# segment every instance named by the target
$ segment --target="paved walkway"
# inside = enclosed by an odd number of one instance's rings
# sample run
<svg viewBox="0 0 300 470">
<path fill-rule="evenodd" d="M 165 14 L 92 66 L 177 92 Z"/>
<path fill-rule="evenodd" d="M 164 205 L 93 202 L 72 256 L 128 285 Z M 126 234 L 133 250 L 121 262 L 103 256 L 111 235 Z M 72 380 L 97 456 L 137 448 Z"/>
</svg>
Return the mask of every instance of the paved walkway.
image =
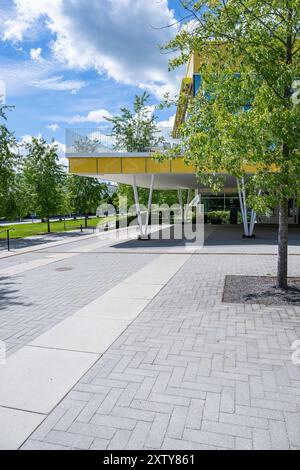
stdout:
<svg viewBox="0 0 300 470">
<path fill-rule="evenodd" d="M 300 368 L 291 363 L 291 343 L 300 336 L 300 307 L 265 307 L 258 305 L 223 304 L 221 299 L 225 274 L 262 274 L 273 273 L 275 269 L 275 256 L 203 256 L 191 257 L 174 277 L 73 389 L 24 445 L 25 449 L 65 448 L 100 449 L 283 449 L 300 448 Z M 299 259 L 290 257 L 290 275 L 299 275 Z"/>
<path fill-rule="evenodd" d="M 291 358 L 293 340 L 300 339 L 300 306 L 268 307 L 255 304 L 226 304 L 221 301 L 225 274 L 267 275 L 276 273 L 276 257 L 272 254 L 229 254 L 204 253 L 195 255 L 170 253 L 161 255 L 124 252 L 105 253 L 91 240 L 89 253 L 87 243 L 75 253 L 66 247 L 65 254 L 74 256 L 46 264 L 23 272 L 20 287 L 27 278 L 29 285 L 45 279 L 38 287 L 47 296 L 56 276 L 62 276 L 53 289 L 52 300 L 58 288 L 60 304 L 65 305 L 73 294 L 78 299 L 67 314 L 35 333 L 34 338 L 29 334 L 22 348 L 11 355 L 10 372 L 2 374 L 3 384 L 10 383 L 12 390 L 0 391 L 0 421 L 2 429 L 14 429 L 14 446 L 18 441 L 26 449 L 300 449 L 300 366 L 293 365 Z M 32 389 L 23 385 L 34 370 L 46 371 L 37 395 L 31 397 Z M 289 267 L 290 276 L 299 276 L 299 256 L 291 255 Z M 106 278 L 100 275 L 102 263 L 111 270 L 111 279 L 102 291 L 96 291 Z M 109 332 L 114 323 L 119 327 L 105 343 L 101 329 L 110 320 Z M 56 316 L 58 301 L 52 310 L 50 304 L 44 308 Z M 49 381 L 52 376 L 56 384 L 49 396 Z M 19 318 L 24 306 L 17 306 L 15 318 Z M 16 380 L 23 383 L 22 395 L 18 390 Z M 37 262 L 36 253 L 31 261 L 26 253 L 26 262 Z M 53 271 L 57 268 L 72 267 L 70 271 Z M 19 276 L 11 274 L 7 277 L 10 283 Z M 41 251 L 40 256 L 48 257 L 51 253 Z M 40 309 L 38 292 L 34 299 Z M 11 264 L 4 269 L 18 269 Z M 35 325 L 40 327 L 40 320 L 37 316 Z M 121 269 L 122 275 L 115 277 Z M 101 320 L 101 328 L 96 327 Z"/>
</svg>

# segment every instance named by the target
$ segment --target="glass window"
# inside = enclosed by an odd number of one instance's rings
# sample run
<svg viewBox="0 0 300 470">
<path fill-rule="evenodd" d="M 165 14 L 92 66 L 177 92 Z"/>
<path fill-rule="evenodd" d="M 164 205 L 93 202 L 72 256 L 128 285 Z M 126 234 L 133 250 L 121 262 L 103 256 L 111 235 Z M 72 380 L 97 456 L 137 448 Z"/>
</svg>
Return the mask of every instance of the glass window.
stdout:
<svg viewBox="0 0 300 470">
<path fill-rule="evenodd" d="M 197 93 L 199 89 L 202 85 L 202 78 L 200 74 L 194 74 L 193 87 L 194 87 L 193 94 L 195 97 Z"/>
</svg>

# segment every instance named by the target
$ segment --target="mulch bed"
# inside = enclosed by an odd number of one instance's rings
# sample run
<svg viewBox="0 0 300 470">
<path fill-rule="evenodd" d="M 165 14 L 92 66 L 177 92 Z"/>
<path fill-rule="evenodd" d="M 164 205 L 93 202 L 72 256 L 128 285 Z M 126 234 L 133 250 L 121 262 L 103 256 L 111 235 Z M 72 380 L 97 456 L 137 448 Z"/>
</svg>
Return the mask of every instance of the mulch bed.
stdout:
<svg viewBox="0 0 300 470">
<path fill-rule="evenodd" d="M 228 303 L 254 303 L 268 305 L 300 304 L 300 278 L 288 278 L 288 284 L 289 286 L 287 290 L 277 289 L 276 286 L 276 278 L 269 276 L 250 276 L 226 275 L 223 296 L 223 302 Z"/>
</svg>

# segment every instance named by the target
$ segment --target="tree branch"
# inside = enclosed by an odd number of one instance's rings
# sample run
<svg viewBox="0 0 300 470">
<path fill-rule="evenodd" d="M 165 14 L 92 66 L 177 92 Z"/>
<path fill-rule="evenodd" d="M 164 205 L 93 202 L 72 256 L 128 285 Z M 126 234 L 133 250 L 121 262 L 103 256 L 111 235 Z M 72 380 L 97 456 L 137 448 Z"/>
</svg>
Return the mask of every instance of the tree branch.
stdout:
<svg viewBox="0 0 300 470">
<path fill-rule="evenodd" d="M 246 14 L 248 13 L 251 16 L 257 21 L 264 26 L 264 28 L 270 32 L 272 36 L 286 46 L 286 42 L 279 36 L 277 36 L 271 28 L 259 17 L 254 14 L 252 10 L 249 9 L 242 0 L 235 0 L 237 1 L 241 4 L 244 9 Z"/>
</svg>

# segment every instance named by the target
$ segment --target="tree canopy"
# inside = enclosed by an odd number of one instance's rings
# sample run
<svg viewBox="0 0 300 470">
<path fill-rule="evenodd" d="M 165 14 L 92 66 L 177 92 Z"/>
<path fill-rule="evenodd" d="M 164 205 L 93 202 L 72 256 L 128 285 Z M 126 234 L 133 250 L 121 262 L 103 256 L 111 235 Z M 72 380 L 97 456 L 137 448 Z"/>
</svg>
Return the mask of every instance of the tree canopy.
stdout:
<svg viewBox="0 0 300 470">
<path fill-rule="evenodd" d="M 218 176 L 221 172 L 230 174 L 239 178 L 244 177 L 247 185 L 248 198 L 254 208 L 260 212 L 279 204 L 280 211 L 279 248 L 279 284 L 286 287 L 287 261 L 287 249 L 288 199 L 300 192 L 300 106 L 294 103 L 295 82 L 300 76 L 300 2 L 296 0 L 283 1 L 247 0 L 216 0 L 212 1 L 182 1 L 190 20 L 164 48 L 168 50 L 176 50 L 181 53 L 169 63 L 172 68 L 185 62 L 192 53 L 199 54 L 201 64 L 200 68 L 202 87 L 190 104 L 187 119 L 181 128 L 185 158 L 194 164 L 199 178 L 217 191 L 223 183 Z M 249 177 L 249 168 L 255 166 L 255 172 Z"/>
<path fill-rule="evenodd" d="M 6 106 L 0 106 L 0 118 L 2 122 L 0 124 L 0 213 L 7 217 L 9 216 L 14 205 L 14 189 L 16 185 L 16 173 L 18 168 L 19 162 L 18 147 L 16 139 L 13 133 L 8 130 L 6 123 L 6 113 L 10 108 Z"/>
<path fill-rule="evenodd" d="M 6 113 L 12 107 L 0 106 L 0 166 L 0 216 L 11 220 L 25 217 L 31 213 L 36 213 L 42 218 L 48 218 L 48 231 L 50 231 L 50 216 L 69 214 L 74 211 L 82 214 L 95 213 L 100 202 L 108 196 L 106 184 L 96 179 L 71 175 L 67 175 L 59 159 L 57 145 L 53 141 L 50 145 L 42 138 L 32 137 L 29 142 L 18 142 L 13 133 L 8 130 L 6 123 Z M 78 144 L 83 149 L 91 149 L 90 142 L 87 140 Z"/>
<path fill-rule="evenodd" d="M 94 178 L 86 177 L 75 175 L 69 175 L 67 183 L 70 195 L 71 204 L 75 211 L 85 215 L 85 223 L 87 226 L 87 215 L 91 212 L 96 213 L 97 208 L 101 201 L 103 201 L 108 196 L 107 189 L 107 185 L 98 181 L 98 180 Z"/>
<path fill-rule="evenodd" d="M 57 146 L 53 143 L 48 145 L 44 139 L 33 137 L 31 141 L 26 144 L 27 155 L 24 161 L 24 176 L 26 184 L 30 191 L 30 197 L 32 208 L 35 208 L 41 217 L 47 218 L 48 222 L 48 230 L 50 233 L 50 228 L 49 217 L 57 213 L 61 204 L 61 196 L 60 187 L 63 182 L 65 174 L 62 165 L 60 165 L 57 153 Z"/>
<path fill-rule="evenodd" d="M 162 141 L 162 137 L 158 136 L 159 131 L 157 127 L 156 120 L 157 119 L 148 103 L 150 97 L 148 93 L 144 92 L 141 96 L 135 95 L 133 106 L 133 111 L 125 107 L 120 108 L 120 115 L 117 115 L 111 118 L 106 118 L 112 125 L 112 136 L 116 138 L 115 148 L 122 151 L 133 152 L 135 151 L 142 152 L 148 148 L 157 144 Z"/>
</svg>

